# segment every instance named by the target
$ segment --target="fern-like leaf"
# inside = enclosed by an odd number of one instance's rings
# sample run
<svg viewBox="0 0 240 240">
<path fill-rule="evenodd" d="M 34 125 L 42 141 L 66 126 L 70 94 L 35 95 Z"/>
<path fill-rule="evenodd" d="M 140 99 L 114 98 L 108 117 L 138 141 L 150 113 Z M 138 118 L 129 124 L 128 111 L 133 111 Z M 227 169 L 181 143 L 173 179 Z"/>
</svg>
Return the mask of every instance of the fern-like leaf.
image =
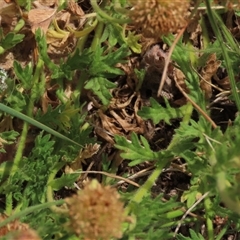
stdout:
<svg viewBox="0 0 240 240">
<path fill-rule="evenodd" d="M 138 115 L 142 117 L 144 119 L 149 119 L 153 120 L 153 123 L 156 124 L 160 122 L 162 120 L 166 122 L 167 124 L 171 125 L 171 119 L 178 118 L 180 118 L 184 116 L 184 112 L 186 108 L 186 105 L 183 106 L 179 108 L 172 108 L 167 100 L 165 100 L 166 106 L 166 108 L 160 105 L 155 99 L 151 98 L 150 99 L 151 107 L 143 107 L 139 112 L 138 110 Z"/>
</svg>

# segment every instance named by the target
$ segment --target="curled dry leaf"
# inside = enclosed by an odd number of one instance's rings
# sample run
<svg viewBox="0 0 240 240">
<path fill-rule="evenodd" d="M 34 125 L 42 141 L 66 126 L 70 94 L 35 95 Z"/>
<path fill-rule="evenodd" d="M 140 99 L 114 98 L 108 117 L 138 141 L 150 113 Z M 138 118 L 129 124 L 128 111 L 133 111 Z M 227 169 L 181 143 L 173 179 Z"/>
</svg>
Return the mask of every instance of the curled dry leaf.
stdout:
<svg viewBox="0 0 240 240">
<path fill-rule="evenodd" d="M 178 83 L 184 91 L 188 93 L 189 91 L 187 88 L 185 81 L 186 77 L 185 76 L 181 70 L 177 68 L 175 68 L 174 71 L 174 78 Z"/>
<path fill-rule="evenodd" d="M 143 133 L 143 131 L 141 131 L 137 125 L 133 123 L 129 123 L 126 119 L 123 118 L 114 111 L 112 110 L 111 109 L 110 113 L 115 120 L 116 118 L 116 120 L 123 129 L 126 132 L 133 131 L 139 133 Z"/>
<path fill-rule="evenodd" d="M 3 0 L 0 0 L 0 28 L 2 28 L 4 34 L 7 34 L 8 32 L 13 30 L 17 22 L 17 18 L 19 13 L 19 11 L 15 3 L 7 3 Z"/>
<path fill-rule="evenodd" d="M 50 105 L 54 108 L 58 106 L 59 104 L 59 100 L 54 96 L 56 96 L 56 92 L 59 87 L 56 83 L 55 85 L 52 86 L 47 89 L 46 90 L 43 95 L 41 99 L 41 104 L 42 110 L 44 114 L 46 113 L 49 105 Z"/>
<path fill-rule="evenodd" d="M 100 144 L 94 143 L 96 144 L 90 144 L 92 143 L 88 144 L 84 147 L 84 148 L 80 150 L 79 154 L 74 160 L 67 168 L 67 171 L 70 172 L 76 171 L 76 170 L 81 168 L 82 167 L 82 163 L 86 164 L 85 159 L 91 158 L 93 155 L 97 154 L 100 148 Z"/>
<path fill-rule="evenodd" d="M 68 1 L 68 8 L 70 11 L 71 12 L 76 15 L 78 16 L 82 16 L 81 17 L 85 15 L 84 11 L 82 9 L 77 3 L 72 0 Z"/>
<path fill-rule="evenodd" d="M 46 34 L 47 31 L 52 19 L 54 16 L 57 10 L 57 8 L 52 8 L 41 6 L 43 7 L 40 7 L 30 10 L 28 14 L 28 20 L 31 27 L 32 32 L 35 33 L 35 31 L 39 28 Z"/>
<path fill-rule="evenodd" d="M 212 95 L 212 86 L 211 84 L 212 80 L 211 80 L 214 75 L 215 73 L 216 75 L 217 70 L 220 66 L 221 65 L 221 61 L 219 59 L 218 61 L 215 53 L 214 53 L 209 56 L 205 66 L 202 68 L 200 74 L 202 78 L 200 82 L 200 86 L 201 88 L 205 93 L 205 95 L 206 99 L 210 99 Z"/>
<path fill-rule="evenodd" d="M 15 16 L 18 11 L 16 4 L 12 2 L 13 3 L 8 3 L 3 0 L 0 0 L 0 13 L 1 17 L 4 15 L 9 15 L 7 16 L 11 17 Z"/>
<path fill-rule="evenodd" d="M 189 93 L 189 89 L 188 89 L 186 84 L 185 82 L 186 78 L 182 71 L 180 69 L 176 68 L 174 68 L 174 72 L 173 75 L 174 79 L 184 92 Z M 178 104 L 183 105 L 181 104 L 185 103 L 185 100 L 179 99 L 181 100 L 175 101 L 177 105 Z"/>
<path fill-rule="evenodd" d="M 112 143 L 110 144 L 114 144 L 112 137 L 117 134 L 120 135 L 122 135 L 121 128 L 116 125 L 118 125 L 117 121 L 113 118 L 109 117 L 103 113 L 103 111 L 99 109 L 98 111 L 98 115 L 100 118 L 100 123 L 97 123 L 96 127 L 95 125 L 95 132 L 100 136 L 106 140 L 106 141 Z"/>
<path fill-rule="evenodd" d="M 54 61 L 58 62 L 59 61 L 61 57 L 65 57 L 69 55 L 73 50 L 76 45 L 77 39 L 73 37 L 75 36 L 68 34 L 70 35 L 66 35 L 63 39 L 49 39 L 49 37 L 48 36 L 47 41 L 49 44 L 47 52 L 49 52 L 48 53 Z"/>
<path fill-rule="evenodd" d="M 199 23 L 201 17 L 200 16 L 201 13 L 199 12 L 197 12 L 193 19 L 192 19 L 188 25 L 187 29 L 186 29 L 189 34 L 190 34 L 189 39 L 193 42 L 193 46 L 202 46 L 202 29 L 200 24 Z M 199 41 L 200 38 L 200 43 Z"/>
<path fill-rule="evenodd" d="M 229 77 L 229 76 L 224 77 L 223 79 L 218 79 L 220 78 L 216 75 L 214 75 L 214 79 L 220 87 L 224 90 L 230 90 L 231 88 Z"/>
</svg>

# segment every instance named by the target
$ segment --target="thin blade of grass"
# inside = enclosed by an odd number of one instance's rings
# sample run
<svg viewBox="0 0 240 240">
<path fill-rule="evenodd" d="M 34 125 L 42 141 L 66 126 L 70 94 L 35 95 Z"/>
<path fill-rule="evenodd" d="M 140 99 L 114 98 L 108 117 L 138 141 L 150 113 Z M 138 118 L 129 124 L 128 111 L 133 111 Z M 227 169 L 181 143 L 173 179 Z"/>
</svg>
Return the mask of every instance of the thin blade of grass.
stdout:
<svg viewBox="0 0 240 240">
<path fill-rule="evenodd" d="M 237 45 L 235 44 L 233 39 L 225 28 L 224 25 L 223 20 L 222 22 L 221 18 L 216 18 L 217 13 L 212 9 L 211 10 L 210 1 L 208 0 L 206 2 L 208 16 L 213 30 L 216 36 L 216 37 L 219 41 L 222 52 L 222 54 L 226 64 L 226 69 L 229 76 L 231 88 L 233 95 L 238 111 L 240 111 L 240 100 L 239 95 L 238 93 L 233 70 L 231 64 L 231 59 L 230 59 L 226 44 L 224 41 L 224 38 L 225 37 L 229 40 L 231 45 Z M 220 30 L 224 31 L 222 35 L 222 33 Z M 218 20 L 218 22 L 215 21 Z"/>
<path fill-rule="evenodd" d="M 83 147 L 83 146 L 67 137 L 56 131 L 37 121 L 9 107 L 1 103 L 0 104 L 0 111 L 6 112 L 12 116 L 16 117 L 30 124 L 47 132 L 63 140 L 65 140 L 75 144 L 81 147 Z"/>
</svg>

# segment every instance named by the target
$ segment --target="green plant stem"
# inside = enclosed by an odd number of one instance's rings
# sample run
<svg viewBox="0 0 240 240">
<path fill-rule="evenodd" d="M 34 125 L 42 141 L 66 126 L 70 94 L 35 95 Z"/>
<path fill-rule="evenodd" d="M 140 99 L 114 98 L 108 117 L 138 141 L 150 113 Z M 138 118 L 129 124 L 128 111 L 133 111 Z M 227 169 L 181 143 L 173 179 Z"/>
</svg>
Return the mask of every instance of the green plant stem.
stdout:
<svg viewBox="0 0 240 240">
<path fill-rule="evenodd" d="M 206 219 L 206 223 L 208 235 L 208 239 L 210 240 L 214 240 L 214 230 L 213 223 L 211 219 L 212 215 L 212 206 L 213 204 L 209 195 L 210 195 L 209 193 L 207 194 L 207 193 L 209 190 L 208 182 L 206 178 L 204 178 L 203 181 L 203 187 L 205 194 L 203 194 L 207 197 L 205 197 L 203 202 L 204 206 Z M 206 193 L 207 195 L 205 195 Z"/>
<path fill-rule="evenodd" d="M 204 200 L 204 204 L 206 212 L 206 222 L 208 234 L 208 239 L 210 240 L 214 240 L 214 236 L 213 223 L 209 215 L 209 213 L 211 210 L 211 203 L 212 205 L 210 198 L 208 197 L 207 196 Z"/>
<path fill-rule="evenodd" d="M 14 159 L 14 163 L 12 168 L 11 175 L 13 176 L 18 169 L 20 162 L 22 158 L 23 151 L 25 147 L 26 137 L 27 139 L 28 128 L 29 124 L 25 121 L 23 125 L 23 128 L 19 142 L 19 143 L 16 154 Z M 36 86 L 39 80 L 40 75 L 42 71 L 44 64 L 44 63 L 40 58 L 37 64 L 35 73 L 33 77 L 33 90 L 31 93 L 27 110 L 27 116 L 31 118 L 33 113 L 32 113 L 34 106 L 36 95 L 34 91 L 37 91 Z"/>
<path fill-rule="evenodd" d="M 61 164 L 57 163 L 51 172 L 48 177 L 47 190 L 47 198 L 48 202 L 52 202 L 54 201 L 53 196 L 53 190 L 50 184 L 54 179 L 59 170 L 66 164 L 64 163 Z M 65 209 L 58 207 L 54 205 L 50 206 L 50 208 L 53 212 L 65 214 L 67 213 L 67 209 Z"/>
<path fill-rule="evenodd" d="M 64 204 L 64 200 L 57 200 L 57 201 L 45 203 L 29 207 L 20 212 L 18 212 L 12 215 L 3 221 L 0 222 L 0 228 L 15 220 L 25 216 L 31 213 L 44 209 L 51 207 L 51 206 Z"/>
<path fill-rule="evenodd" d="M 201 17 L 200 23 L 202 30 L 203 44 L 203 48 L 206 49 L 209 44 L 210 40 L 209 38 L 208 29 L 207 29 L 205 21 L 203 17 Z"/>
<path fill-rule="evenodd" d="M 169 228 L 177 226 L 177 221 L 173 221 L 171 222 L 163 223 L 161 226 L 161 228 Z M 185 220 L 184 218 L 183 224 L 193 223 L 197 224 L 199 221 L 199 219 L 197 218 L 186 218 Z"/>
<path fill-rule="evenodd" d="M 12 192 L 6 195 L 6 207 L 5 211 L 6 215 L 11 215 L 12 213 L 12 209 L 13 201 L 12 196 L 13 198 L 13 193 Z M 10 177 L 9 178 L 10 180 Z"/>
<path fill-rule="evenodd" d="M 223 238 L 226 233 L 228 229 L 229 225 L 225 225 L 221 230 L 217 237 L 216 236 L 215 240 L 219 240 L 223 239 Z"/>
<path fill-rule="evenodd" d="M 216 19 L 221 27 L 222 35 L 225 37 L 223 38 L 227 41 L 225 41 L 230 48 L 231 48 L 233 52 L 235 52 L 239 55 L 240 55 L 240 51 L 239 44 L 233 37 L 229 30 L 222 22 L 222 20 L 218 13 L 216 11 L 212 11 L 213 15 Z"/>
<path fill-rule="evenodd" d="M 240 111 L 240 99 L 238 94 L 233 71 L 228 53 L 224 44 L 224 39 L 219 28 L 219 24 L 223 24 L 222 21 L 217 24 L 214 17 L 213 13 L 214 9 L 213 11 L 211 8 L 210 0 L 205 0 L 206 4 L 208 17 L 210 21 L 211 25 L 216 37 L 219 41 L 222 52 L 222 54 L 226 64 L 226 68 L 229 76 L 231 88 L 233 95 L 238 111 Z"/>
<path fill-rule="evenodd" d="M 149 191 L 161 173 L 162 172 L 162 168 L 166 165 L 167 161 L 165 160 L 166 161 L 162 161 L 160 166 L 157 167 L 152 173 L 147 180 L 137 191 L 135 195 L 134 195 L 129 203 L 125 209 L 125 213 L 128 215 L 131 210 L 133 209 L 135 204 L 141 202 L 143 198 Z"/>
<path fill-rule="evenodd" d="M 89 35 L 86 35 L 78 39 L 77 45 L 75 49 L 73 54 L 72 55 L 76 54 L 75 53 L 75 51 L 79 50 L 80 55 L 84 49 L 86 43 Z"/>
<path fill-rule="evenodd" d="M 125 210 L 127 215 L 133 208 L 135 203 L 137 203 L 141 202 L 143 198 L 150 190 L 156 180 L 159 176 L 161 174 L 162 170 L 170 160 L 171 159 L 162 159 L 164 160 L 159 160 L 157 168 L 155 169 L 145 183 L 138 189 L 136 193 L 133 197 L 130 202 L 127 206 Z M 191 103 L 188 103 L 185 115 L 184 114 L 183 122 L 188 123 L 191 118 L 193 107 Z M 172 140 L 167 149 L 167 150 L 171 150 L 171 148 L 178 144 L 179 144 L 180 138 L 175 136 Z"/>
<path fill-rule="evenodd" d="M 94 51 L 95 51 L 96 47 L 100 44 L 100 41 L 102 34 L 105 24 L 102 22 L 98 22 L 98 24 L 95 30 L 94 38 L 93 39 L 91 45 L 91 50 Z"/>
<path fill-rule="evenodd" d="M 28 122 L 24 121 L 23 126 L 22 132 L 20 138 L 17 150 L 13 161 L 13 165 L 10 174 L 8 181 L 9 185 L 10 184 L 12 177 L 18 170 L 21 163 L 21 161 L 27 137 L 28 130 L 28 126 L 29 126 Z M 36 90 L 36 85 L 38 81 L 44 65 L 43 60 L 39 59 L 34 76 L 33 77 L 33 90 L 37 91 Z M 28 117 L 32 117 L 32 111 L 34 106 L 34 102 L 36 97 L 36 93 L 32 90 L 31 94 L 27 110 L 27 113 Z M 12 193 L 8 194 L 7 193 L 6 208 L 6 212 L 7 214 L 11 214 L 12 210 Z"/>
<path fill-rule="evenodd" d="M 82 93 L 84 86 L 85 82 L 88 80 L 89 76 L 88 72 L 86 71 L 81 71 L 80 79 L 78 81 L 77 88 L 75 89 L 78 89 L 74 91 L 74 93 L 75 95 L 77 91 L 79 94 L 78 98 L 79 100 Z M 79 105 L 79 101 L 78 103 L 75 103 Z"/>
<path fill-rule="evenodd" d="M 98 5 L 96 0 L 90 0 L 92 6 L 95 12 L 101 16 L 103 18 L 111 22 L 123 24 L 125 23 L 129 23 L 130 21 L 130 19 L 117 19 L 112 17 L 102 10 Z M 104 0 L 102 4 L 104 5 L 108 1 Z"/>
<path fill-rule="evenodd" d="M 193 106 L 191 103 L 192 102 L 187 102 L 186 107 L 183 118 L 182 122 L 188 124 L 191 118 L 194 107 Z"/>
</svg>

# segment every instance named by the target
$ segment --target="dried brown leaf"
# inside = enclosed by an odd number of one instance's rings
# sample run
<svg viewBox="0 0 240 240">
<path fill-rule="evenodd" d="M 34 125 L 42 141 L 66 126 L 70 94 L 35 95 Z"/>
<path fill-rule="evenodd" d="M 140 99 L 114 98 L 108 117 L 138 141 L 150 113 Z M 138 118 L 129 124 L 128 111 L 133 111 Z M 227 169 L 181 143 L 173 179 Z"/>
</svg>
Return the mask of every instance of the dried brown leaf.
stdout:
<svg viewBox="0 0 240 240">
<path fill-rule="evenodd" d="M 49 6 L 54 6 L 56 4 L 56 0 L 38 0 L 38 1 L 41 5 L 51 7 Z"/>
<path fill-rule="evenodd" d="M 19 14 L 19 10 L 16 5 L 15 3 L 7 3 L 3 0 L 0 0 L 0 28 L 2 28 L 4 34 L 7 34 L 8 32 L 13 30 L 16 24 L 18 15 Z"/>
<path fill-rule="evenodd" d="M 86 159 L 92 157 L 94 155 L 98 152 L 100 148 L 100 144 L 94 143 L 96 144 L 89 143 L 91 144 L 86 144 L 86 145 L 83 150 L 82 148 L 79 155 L 81 157 L 79 158 Z"/>
<path fill-rule="evenodd" d="M 220 79 L 216 76 L 214 76 L 214 79 L 221 88 L 225 90 L 230 90 L 231 88 L 229 77 L 230 76 L 227 76 L 222 79 Z"/>
<path fill-rule="evenodd" d="M 46 113 L 49 105 L 50 105 L 55 108 L 55 107 L 59 105 L 59 100 L 57 100 L 56 95 L 56 90 L 57 90 L 59 86 L 56 84 L 46 90 L 41 99 L 41 104 L 42 110 L 44 114 Z"/>
<path fill-rule="evenodd" d="M 110 113 L 116 120 L 126 133 L 127 132 L 132 131 L 139 132 L 139 128 L 135 125 L 137 124 L 130 123 L 125 119 L 124 119 L 115 112 L 116 111 L 111 110 Z"/>
<path fill-rule="evenodd" d="M 78 16 L 82 16 L 81 17 L 85 15 L 84 11 L 82 9 L 77 3 L 72 0 L 68 1 L 68 8 L 70 11 L 71 12 L 76 15 Z"/>
<path fill-rule="evenodd" d="M 54 8 L 42 7 L 44 8 L 38 8 L 30 10 L 28 14 L 28 20 L 31 27 L 32 32 L 35 33 L 35 31 L 39 28 L 46 34 L 47 31 L 52 19 L 54 16 L 57 10 L 57 8 L 52 9 Z"/>
<path fill-rule="evenodd" d="M 82 149 L 80 151 L 78 155 L 70 165 L 68 170 L 75 171 L 80 168 L 81 168 L 82 163 L 86 164 L 85 158 L 86 159 L 90 158 L 98 152 L 100 148 L 100 144 L 94 143 L 96 144 L 93 144 L 89 143 L 91 144 L 86 144 L 86 146 Z"/>
<path fill-rule="evenodd" d="M 98 115 L 100 118 L 100 122 L 97 122 L 95 128 L 95 132 L 100 136 L 106 140 L 108 142 L 112 144 L 114 144 L 114 142 L 112 138 L 115 134 L 122 135 L 121 130 L 121 128 L 117 127 L 117 123 L 114 119 L 109 117 L 102 112 L 103 111 L 99 109 L 98 111 Z"/>
<path fill-rule="evenodd" d="M 0 12 L 1 18 L 3 15 L 7 15 L 11 17 L 11 16 L 15 16 L 18 12 L 18 9 L 15 3 L 8 3 L 3 0 L 0 0 Z"/>
<path fill-rule="evenodd" d="M 201 38 L 202 30 L 201 25 L 199 23 L 200 17 L 200 13 L 201 12 L 197 13 L 195 17 L 192 19 L 187 28 L 187 32 L 190 34 L 189 39 L 192 40 L 193 44 L 193 46 L 199 46 L 199 35 Z M 201 43 L 200 44 L 201 46 Z"/>
<path fill-rule="evenodd" d="M 186 77 L 185 76 L 181 70 L 177 68 L 174 68 L 174 72 L 173 76 L 175 80 L 186 93 L 190 92 L 189 91 L 187 88 L 185 81 Z"/>
</svg>

